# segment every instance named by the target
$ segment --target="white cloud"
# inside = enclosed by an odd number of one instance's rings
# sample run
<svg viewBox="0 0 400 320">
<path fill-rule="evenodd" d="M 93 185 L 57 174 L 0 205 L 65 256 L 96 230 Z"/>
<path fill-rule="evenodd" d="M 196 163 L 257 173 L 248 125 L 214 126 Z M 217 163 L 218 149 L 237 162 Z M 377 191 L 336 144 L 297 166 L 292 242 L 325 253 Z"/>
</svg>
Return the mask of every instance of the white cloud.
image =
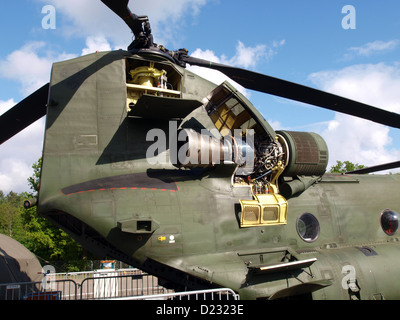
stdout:
<svg viewBox="0 0 400 320">
<path fill-rule="evenodd" d="M 233 57 L 229 58 L 224 55 L 218 57 L 213 51 L 208 49 L 204 50 L 200 49 L 196 49 L 190 56 L 214 62 L 244 68 L 255 68 L 259 63 L 267 61 L 272 58 L 272 56 L 276 54 L 276 48 L 284 44 L 284 40 L 278 42 L 274 42 L 272 46 L 268 47 L 267 45 L 261 44 L 254 47 L 247 47 L 240 41 L 238 41 L 235 54 Z M 194 66 L 188 66 L 187 69 L 203 77 L 208 80 L 217 84 L 221 84 L 223 81 L 228 80 L 232 84 L 243 94 L 248 98 L 250 98 L 250 92 L 240 85 L 220 72 L 216 70 Z"/>
<path fill-rule="evenodd" d="M 0 115 L 1 115 L 7 111 L 17 103 L 12 98 L 6 101 L 1 101 L 0 99 Z"/>
<path fill-rule="evenodd" d="M 244 95 L 249 98 L 250 93 L 246 89 L 235 82 L 222 73 L 216 70 L 195 66 L 186 65 L 188 70 L 195 73 L 204 78 L 218 85 L 225 81 L 229 81 L 233 85 Z M 200 49 L 196 49 L 190 56 L 210 61 L 217 63 L 225 63 L 225 57 L 221 57 L 216 56 L 214 52 L 208 49 L 204 50 Z"/>
<path fill-rule="evenodd" d="M 239 40 L 236 50 L 236 54 L 231 60 L 227 61 L 229 65 L 230 64 L 238 66 L 245 68 L 254 67 L 261 58 L 267 58 L 268 54 L 266 45 L 258 45 L 255 47 L 247 47 Z"/>
<path fill-rule="evenodd" d="M 285 39 L 280 41 L 274 41 L 271 47 L 266 46 L 268 45 L 262 44 L 257 45 L 254 47 L 247 47 L 239 40 L 236 49 L 236 55 L 231 59 L 225 61 L 223 62 L 227 64 L 245 68 L 254 68 L 261 60 L 268 61 L 277 53 L 277 48 L 285 44 Z"/>
<path fill-rule="evenodd" d="M 91 36 L 87 37 L 86 41 L 86 45 L 87 47 L 82 50 L 82 55 L 90 54 L 91 53 L 105 51 L 109 51 L 111 50 L 111 46 L 104 36 L 99 35 L 97 36 Z"/>
<path fill-rule="evenodd" d="M 0 160 L 0 190 L 6 193 L 12 191 L 16 192 L 29 191 L 27 180 L 33 173 L 32 164 L 38 160 L 41 155 L 44 131 L 44 119 L 41 119 L 22 131 L 11 139 L 5 142 L 1 145 Z M 14 99 L 10 99 L 7 101 L 0 101 L 0 114 L 15 105 Z"/>
<path fill-rule="evenodd" d="M 336 71 L 322 71 L 310 75 L 310 79 L 321 88 L 330 92 L 334 93 L 390 111 L 400 112 L 400 92 L 399 88 L 400 82 L 400 64 L 395 64 L 391 65 L 383 63 L 377 64 L 367 64 L 355 65 Z"/>
<path fill-rule="evenodd" d="M 280 130 L 284 127 L 283 126 L 281 122 L 277 120 L 269 119 L 267 121 L 269 124 L 275 131 Z M 264 118 L 267 118 L 264 115 L 263 113 Z"/>
<path fill-rule="evenodd" d="M 102 34 L 103 36 L 110 37 L 116 42 L 127 43 L 123 40 L 130 39 L 130 31 L 121 20 L 114 14 L 99 0 L 84 0 L 86 1 L 72 0 L 67 1 L 59 0 L 37 0 L 46 5 L 52 5 L 55 7 L 57 16 L 57 23 L 56 28 L 62 32 L 67 37 L 83 37 L 85 38 L 90 35 L 98 34 Z M 68 22 L 63 23 L 66 19 Z"/>
<path fill-rule="evenodd" d="M 38 160 L 42 153 L 44 130 L 44 118 L 37 121 L 1 145 L 0 160 L 0 190 L 5 192 L 14 191 L 16 192 L 29 191 L 27 180 L 34 172 L 31 168 L 32 164 Z M 25 96 L 27 96 L 49 81 L 51 72 L 52 62 L 64 60 L 77 56 L 73 54 L 61 53 L 55 53 L 49 49 L 48 45 L 44 42 L 29 42 L 19 49 L 12 52 L 4 59 L 0 61 L 0 76 L 18 82 L 21 87 L 21 93 Z M 2 114 L 14 106 L 17 102 L 12 98 L 6 101 L 0 101 L 0 114 Z"/>
<path fill-rule="evenodd" d="M 63 0 L 38 0 L 43 3 L 53 5 L 56 9 L 57 15 L 61 14 L 69 20 L 68 24 L 62 25 L 59 18 L 57 21 L 57 29 L 62 29 L 66 36 L 72 36 L 87 37 L 95 34 L 104 36 L 112 43 L 114 47 L 126 48 L 132 40 L 132 33 L 121 19 L 99 0 L 71 0 L 67 1 Z M 149 16 L 153 34 L 156 42 L 166 45 L 174 39 L 182 27 L 185 15 L 195 16 L 199 11 L 209 0 L 154 0 L 150 1 L 130 1 L 129 6 L 132 12 L 138 15 L 145 15 Z"/>
<path fill-rule="evenodd" d="M 362 46 L 349 48 L 350 52 L 360 56 L 369 56 L 376 53 L 381 52 L 385 52 L 393 50 L 398 46 L 399 42 L 398 40 L 392 40 L 384 42 L 385 41 L 376 40 L 378 41 L 370 42 Z"/>
<path fill-rule="evenodd" d="M 38 42 L 34 41 L 26 44 L 21 48 L 12 52 L 4 60 L 0 60 L 0 76 L 17 81 L 22 85 L 22 93 L 26 95 L 30 94 L 49 81 L 51 68 L 53 62 L 67 59 L 76 56 L 71 54 L 61 53 L 55 54 L 55 53 L 47 49 L 47 44 L 44 42 Z"/>
<path fill-rule="evenodd" d="M 21 160 L 17 158 L 7 158 L 0 160 L 0 190 L 5 193 L 9 193 L 11 191 L 18 192 L 29 191 L 27 185 L 27 178 L 33 175 L 33 170 L 26 162 Z"/>
<path fill-rule="evenodd" d="M 384 109 L 396 112 L 400 112 L 400 69 L 398 64 L 392 65 L 381 63 L 379 64 L 357 65 L 336 71 L 325 71 L 312 74 L 309 78 L 323 90 Z M 368 166 L 400 160 L 400 150 L 395 148 L 392 144 L 392 138 L 388 127 L 358 118 L 336 113 L 334 119 L 329 122 L 321 134 L 327 142 L 330 152 L 330 163 L 335 164 L 336 160 L 347 160 Z"/>
</svg>

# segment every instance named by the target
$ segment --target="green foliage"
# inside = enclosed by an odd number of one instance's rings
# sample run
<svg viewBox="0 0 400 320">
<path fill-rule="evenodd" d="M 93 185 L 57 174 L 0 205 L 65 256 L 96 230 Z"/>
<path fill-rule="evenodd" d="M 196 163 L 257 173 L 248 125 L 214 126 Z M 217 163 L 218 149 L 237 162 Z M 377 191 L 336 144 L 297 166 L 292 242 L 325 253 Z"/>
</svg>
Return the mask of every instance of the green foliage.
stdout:
<svg viewBox="0 0 400 320">
<path fill-rule="evenodd" d="M 83 250 L 70 236 L 60 229 L 51 224 L 48 220 L 38 216 L 36 212 L 36 207 L 24 211 L 23 215 L 24 227 L 26 235 L 25 240 L 23 243 L 26 247 L 38 256 L 45 260 L 73 260 L 82 259 Z"/>
<path fill-rule="evenodd" d="M 42 163 L 42 158 L 39 158 L 38 162 L 33 164 L 32 167 L 34 171 L 34 175 L 28 178 L 28 182 L 30 186 L 30 188 L 34 191 L 35 195 L 33 196 L 37 196 L 39 189 L 39 184 L 41 171 Z"/>
<path fill-rule="evenodd" d="M 20 204 L 26 198 L 26 194 L 18 194 L 11 191 L 10 193 L 6 195 L 0 190 L 0 232 L 14 238 L 19 241 L 23 240 L 24 238 L 23 222 L 22 218 L 23 208 Z"/>
<path fill-rule="evenodd" d="M 363 165 L 355 164 L 349 161 L 344 161 L 344 162 L 337 160 L 337 161 L 336 165 L 332 166 L 330 170 L 330 173 L 343 173 L 351 171 L 361 169 L 366 167 Z"/>
</svg>

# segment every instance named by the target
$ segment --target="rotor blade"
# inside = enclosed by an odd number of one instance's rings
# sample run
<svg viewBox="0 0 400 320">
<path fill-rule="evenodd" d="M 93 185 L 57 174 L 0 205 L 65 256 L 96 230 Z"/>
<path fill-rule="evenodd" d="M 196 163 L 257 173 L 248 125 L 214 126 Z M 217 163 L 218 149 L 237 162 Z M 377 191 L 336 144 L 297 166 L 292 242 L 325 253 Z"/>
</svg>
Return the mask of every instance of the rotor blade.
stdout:
<svg viewBox="0 0 400 320">
<path fill-rule="evenodd" d="M 400 161 L 396 161 L 398 162 L 395 162 L 379 165 L 369 167 L 352 171 L 347 172 L 344 174 L 364 174 L 376 172 L 386 170 L 398 168 L 400 167 Z"/>
<path fill-rule="evenodd" d="M 142 26 L 136 15 L 132 13 L 128 7 L 129 0 L 100 0 L 109 8 L 121 18 L 122 18 L 135 35 L 138 35 L 141 31 L 142 33 Z"/>
<path fill-rule="evenodd" d="M 17 104 L 12 108 L 0 116 L 0 144 L 1 144 L 37 120 L 46 115 L 49 86 L 49 83 L 48 83 Z"/>
<path fill-rule="evenodd" d="M 400 128 L 400 114 L 387 111 L 365 104 L 339 96 L 291 82 L 255 72 L 239 68 L 223 65 L 200 59 L 187 56 L 182 59 L 191 65 L 195 65 L 209 68 L 217 70 L 223 73 L 241 85 L 245 88 L 270 94 L 309 104 L 331 110 L 358 117 L 396 128 Z"/>
</svg>

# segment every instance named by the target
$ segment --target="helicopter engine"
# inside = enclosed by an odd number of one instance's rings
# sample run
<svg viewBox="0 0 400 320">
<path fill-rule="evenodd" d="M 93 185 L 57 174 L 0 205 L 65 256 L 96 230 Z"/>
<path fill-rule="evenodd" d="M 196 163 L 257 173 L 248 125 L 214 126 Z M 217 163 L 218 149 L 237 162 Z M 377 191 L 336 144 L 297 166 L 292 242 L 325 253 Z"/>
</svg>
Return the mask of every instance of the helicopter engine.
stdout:
<svg viewBox="0 0 400 320">
<path fill-rule="evenodd" d="M 184 168 L 205 167 L 210 167 L 216 164 L 225 163 L 235 163 L 240 167 L 249 164 L 253 161 L 254 153 L 253 147 L 250 145 L 252 139 L 248 138 L 246 142 L 240 137 L 226 136 L 221 139 L 218 139 L 209 135 L 207 129 L 205 133 L 199 133 L 192 129 L 181 129 L 178 134 L 178 148 L 179 152 L 178 157 L 179 165 Z"/>
<path fill-rule="evenodd" d="M 185 168 L 208 168 L 220 164 L 236 164 L 237 168 L 234 174 L 234 183 L 248 183 L 252 185 L 256 194 L 261 194 L 271 192 L 271 185 L 277 185 L 277 179 L 281 176 L 281 182 L 286 197 L 303 191 L 313 183 L 325 173 L 328 162 L 329 154 L 327 144 L 320 135 L 310 132 L 278 131 L 276 141 L 273 141 L 266 136 L 249 135 L 243 136 L 225 136 L 220 139 L 213 137 L 207 129 L 200 133 L 192 129 L 181 129 L 178 133 L 178 166 Z M 305 177 L 311 177 L 312 183 L 304 183 Z M 279 192 L 278 188 L 273 192 Z M 301 176 L 302 180 L 297 177 Z"/>
</svg>

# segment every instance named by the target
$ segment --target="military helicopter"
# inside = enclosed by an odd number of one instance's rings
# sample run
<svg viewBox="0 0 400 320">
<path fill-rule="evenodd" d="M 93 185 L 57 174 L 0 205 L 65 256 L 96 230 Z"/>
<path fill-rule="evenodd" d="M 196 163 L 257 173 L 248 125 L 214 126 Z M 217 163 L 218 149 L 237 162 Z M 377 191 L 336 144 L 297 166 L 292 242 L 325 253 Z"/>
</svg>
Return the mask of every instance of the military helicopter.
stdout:
<svg viewBox="0 0 400 320">
<path fill-rule="evenodd" d="M 228 287 L 240 294 L 241 299 L 400 299 L 399 238 L 398 234 L 400 203 L 391 193 L 400 184 L 400 176 L 368 175 L 358 171 L 341 175 L 325 174 L 329 155 L 328 148 L 322 137 L 312 132 L 274 131 L 248 99 L 227 82 L 216 85 L 187 70 L 187 64 L 218 70 L 246 88 L 294 100 L 358 117 L 400 129 L 400 115 L 312 88 L 254 72 L 191 57 L 185 49 L 172 51 L 154 43 L 148 17 L 134 15 L 128 7 L 128 0 L 102 0 L 133 32 L 134 40 L 127 50 L 95 53 L 53 64 L 50 82 L 19 103 L 0 118 L 2 143 L 44 115 L 46 120 L 39 198 L 25 202 L 26 207 L 37 205 L 37 212 L 64 230 L 91 252 L 101 257 L 110 256 L 157 276 L 164 286 L 178 290 L 189 290 Z M 400 166 L 397 162 L 367 169 L 371 172 Z"/>
</svg>

